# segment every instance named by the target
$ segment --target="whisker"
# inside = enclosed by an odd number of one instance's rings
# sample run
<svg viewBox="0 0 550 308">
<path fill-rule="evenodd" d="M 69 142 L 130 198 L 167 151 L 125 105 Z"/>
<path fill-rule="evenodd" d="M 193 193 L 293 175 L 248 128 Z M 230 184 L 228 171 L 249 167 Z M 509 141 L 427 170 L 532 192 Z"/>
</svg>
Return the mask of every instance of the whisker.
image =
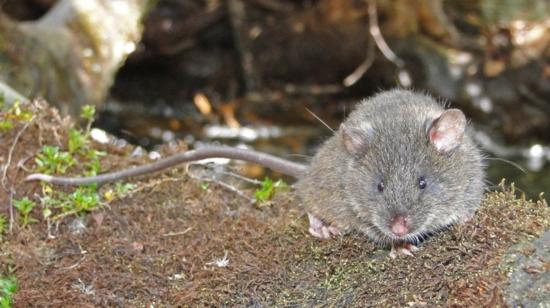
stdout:
<svg viewBox="0 0 550 308">
<path fill-rule="evenodd" d="M 486 157 L 483 159 L 488 160 L 501 161 L 507 163 L 512 166 L 515 167 L 522 172 L 522 173 L 527 174 L 527 172 L 522 166 L 517 163 L 514 162 L 507 159 L 496 157 Z"/>
<path fill-rule="evenodd" d="M 309 109 L 307 108 L 305 108 L 306 110 L 307 111 L 321 123 L 326 127 L 332 132 L 334 133 L 335 132 L 334 129 L 333 129 L 325 122 L 319 117 Z"/>
<path fill-rule="evenodd" d="M 283 156 L 290 157 L 296 157 L 307 158 L 311 158 L 314 156 L 302 154 L 296 153 L 292 154 L 287 154 Z"/>
</svg>

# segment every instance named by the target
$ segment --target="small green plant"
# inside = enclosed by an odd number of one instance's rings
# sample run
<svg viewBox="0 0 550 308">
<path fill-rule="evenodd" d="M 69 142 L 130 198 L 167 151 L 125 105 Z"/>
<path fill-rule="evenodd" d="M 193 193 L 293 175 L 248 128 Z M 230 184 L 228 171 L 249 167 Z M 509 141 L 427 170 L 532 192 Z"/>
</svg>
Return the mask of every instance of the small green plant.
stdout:
<svg viewBox="0 0 550 308">
<path fill-rule="evenodd" d="M 0 308 L 8 308 L 12 307 L 12 302 L 13 296 L 17 290 L 17 282 L 15 277 L 11 276 L 6 277 L 2 276 L 1 278 L 0 276 Z"/>
<path fill-rule="evenodd" d="M 80 117 L 84 119 L 92 122 L 95 115 L 96 109 L 95 111 L 95 106 L 91 105 L 84 105 L 82 109 L 80 115 Z"/>
<path fill-rule="evenodd" d="M 13 129 L 13 122 L 9 120 L 0 120 L 0 131 L 4 131 L 2 132 L 8 131 L 12 129 Z"/>
<path fill-rule="evenodd" d="M 24 199 L 18 200 L 14 200 L 14 207 L 21 213 L 22 227 L 26 226 L 30 223 L 35 221 L 34 219 L 30 217 L 30 214 L 33 209 L 36 205 L 36 203 L 26 197 L 22 198 Z"/>
<path fill-rule="evenodd" d="M 88 139 L 95 114 L 95 106 L 91 105 L 85 105 L 82 109 L 80 115 L 81 118 L 87 121 L 86 125 L 86 129 L 83 131 L 75 129 L 71 129 L 69 132 L 68 149 L 70 153 L 75 153 L 81 151 L 86 155 L 85 146 Z"/>
<path fill-rule="evenodd" d="M 135 184 L 127 183 L 116 183 L 115 186 L 114 190 L 112 189 L 107 190 L 103 193 L 103 197 L 108 203 L 116 198 L 121 198 L 125 196 L 137 187 Z"/>
<path fill-rule="evenodd" d="M 65 209 L 68 211 L 75 211 L 76 213 L 85 212 L 91 211 L 93 209 L 99 204 L 100 200 L 99 194 L 97 192 L 95 187 L 91 188 L 79 187 L 70 195 L 69 200 L 69 207 Z"/>
<path fill-rule="evenodd" d="M 7 231 L 8 227 L 8 223 L 7 218 L 3 215 L 0 214 L 0 243 L 3 239 L 3 237 Z"/>
<path fill-rule="evenodd" d="M 0 132 L 4 132 L 13 129 L 14 125 L 14 121 L 19 122 L 27 122 L 31 120 L 34 116 L 31 112 L 21 106 L 20 102 L 15 102 L 9 109 L 2 113 L 2 120 L 0 120 Z M 0 95 L 0 111 L 4 111 L 4 103 L 3 96 Z"/>
<path fill-rule="evenodd" d="M 281 191 L 288 189 L 288 185 L 281 179 L 275 182 L 274 182 L 269 178 L 267 177 L 262 181 L 261 188 L 257 189 L 255 193 L 255 197 L 257 201 L 261 202 L 265 202 L 270 200 L 276 192 Z"/>
<path fill-rule="evenodd" d="M 135 184 L 127 183 L 116 183 L 115 187 L 115 191 L 117 195 L 122 196 L 129 192 L 130 191 L 136 188 L 136 186 Z"/>
<path fill-rule="evenodd" d="M 35 159 L 37 171 L 48 174 L 63 174 L 73 167 L 78 167 L 79 175 L 88 176 L 93 176 L 98 174 L 101 170 L 100 158 L 107 154 L 93 148 L 89 144 L 91 128 L 96 111 L 94 106 L 87 105 L 82 108 L 80 115 L 82 119 L 87 121 L 85 129 L 70 129 L 68 132 L 68 139 L 64 150 L 56 146 L 45 145 Z M 68 215 L 78 215 L 92 210 L 102 204 L 102 198 L 99 193 L 97 185 L 80 186 L 71 192 L 61 191 L 57 190 L 47 183 L 42 183 L 42 191 L 43 195 L 40 199 L 40 203 L 42 207 L 42 215 L 44 219 L 59 219 Z M 123 195 L 125 191 L 132 189 L 131 186 L 116 186 L 116 193 L 111 190 L 102 196 L 109 201 L 114 198 Z"/>
<path fill-rule="evenodd" d="M 70 129 L 69 131 L 68 148 L 69 153 L 73 154 L 83 149 L 87 139 L 87 136 L 82 133 L 81 131 L 74 129 Z"/>
<path fill-rule="evenodd" d="M 199 184 L 201 189 L 205 191 L 208 190 L 209 186 L 209 182 L 202 182 Z"/>
<path fill-rule="evenodd" d="M 91 211 L 101 204 L 101 199 L 98 191 L 96 185 L 90 185 L 88 186 L 81 186 L 71 193 L 68 193 L 51 189 L 51 186 L 44 186 L 43 190 L 44 196 L 41 197 L 42 213 L 44 219 L 52 218 L 54 221 L 68 215 L 77 214 L 75 215 Z"/>
<path fill-rule="evenodd" d="M 35 160 L 39 171 L 49 174 L 58 173 L 65 173 L 69 167 L 75 163 L 74 157 L 69 153 L 61 150 L 56 146 L 52 146 L 44 145 L 41 152 L 37 156 Z"/>
<path fill-rule="evenodd" d="M 18 121 L 23 122 L 27 122 L 31 120 L 34 116 L 32 112 L 24 108 L 22 108 L 21 103 L 18 101 L 11 106 L 12 107 L 8 110 L 8 114 L 13 118 Z"/>
<path fill-rule="evenodd" d="M 84 173 L 85 176 L 94 176 L 101 172 L 101 164 L 99 158 L 106 155 L 106 153 L 101 151 L 98 151 L 94 149 L 89 149 L 85 154 L 85 156 L 88 161 L 85 165 L 86 165 L 87 169 Z"/>
<path fill-rule="evenodd" d="M 81 111 L 80 117 L 87 121 L 85 133 L 87 137 L 89 135 L 96 111 L 95 106 L 91 105 L 84 105 Z"/>
</svg>

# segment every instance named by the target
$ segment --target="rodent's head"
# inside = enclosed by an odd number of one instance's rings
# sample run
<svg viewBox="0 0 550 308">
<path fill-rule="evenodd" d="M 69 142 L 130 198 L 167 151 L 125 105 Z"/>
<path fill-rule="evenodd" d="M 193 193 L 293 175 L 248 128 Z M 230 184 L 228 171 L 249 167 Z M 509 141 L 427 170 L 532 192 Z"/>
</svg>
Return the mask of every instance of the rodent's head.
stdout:
<svg viewBox="0 0 550 308">
<path fill-rule="evenodd" d="M 464 144 L 466 126 L 467 122 L 463 113 L 455 108 L 433 114 L 412 115 L 406 119 L 373 120 L 367 124 L 364 120 L 358 127 L 342 124 L 340 134 L 343 147 L 350 155 L 348 166 L 343 179 L 349 203 L 360 222 L 369 230 L 362 230 L 381 242 L 406 241 L 417 241 L 426 235 L 459 220 L 465 211 L 463 198 L 472 175 L 468 173 L 468 168 L 479 168 L 478 163 L 469 154 L 471 145 Z"/>
</svg>

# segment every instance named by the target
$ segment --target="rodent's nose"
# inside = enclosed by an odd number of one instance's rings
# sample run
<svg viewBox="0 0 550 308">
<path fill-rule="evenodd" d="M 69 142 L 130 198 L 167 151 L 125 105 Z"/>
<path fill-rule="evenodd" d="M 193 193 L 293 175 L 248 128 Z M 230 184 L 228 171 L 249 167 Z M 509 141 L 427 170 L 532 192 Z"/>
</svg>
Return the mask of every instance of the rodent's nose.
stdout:
<svg viewBox="0 0 550 308">
<path fill-rule="evenodd" d="M 409 233 L 410 225 L 409 218 L 405 216 L 401 215 L 397 215 L 391 220 L 390 224 L 390 228 L 393 233 L 398 236 L 403 236 Z"/>
</svg>

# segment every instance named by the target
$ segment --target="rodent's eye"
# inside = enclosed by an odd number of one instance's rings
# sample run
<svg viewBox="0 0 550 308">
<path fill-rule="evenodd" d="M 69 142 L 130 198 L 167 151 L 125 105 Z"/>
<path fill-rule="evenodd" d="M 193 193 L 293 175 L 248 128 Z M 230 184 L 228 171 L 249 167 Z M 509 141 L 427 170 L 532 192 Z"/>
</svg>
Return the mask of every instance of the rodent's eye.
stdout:
<svg viewBox="0 0 550 308">
<path fill-rule="evenodd" d="M 419 177 L 418 180 L 418 187 L 421 189 L 425 189 L 427 185 L 427 182 L 425 178 L 423 177 Z"/>
<path fill-rule="evenodd" d="M 384 183 L 383 181 L 380 181 L 377 186 L 377 188 L 379 192 L 383 192 L 384 188 L 385 188 Z"/>
</svg>

